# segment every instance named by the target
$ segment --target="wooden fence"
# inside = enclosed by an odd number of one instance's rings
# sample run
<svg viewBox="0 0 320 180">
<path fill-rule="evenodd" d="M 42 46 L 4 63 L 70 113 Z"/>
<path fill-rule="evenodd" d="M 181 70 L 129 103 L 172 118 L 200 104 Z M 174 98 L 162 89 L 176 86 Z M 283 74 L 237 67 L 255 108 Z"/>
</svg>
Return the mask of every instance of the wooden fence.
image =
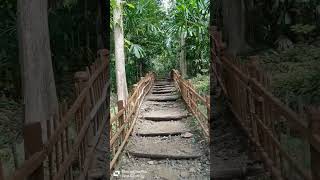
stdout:
<svg viewBox="0 0 320 180">
<path fill-rule="evenodd" d="M 182 78 L 178 71 L 176 70 L 172 70 L 171 75 L 172 77 L 175 82 L 177 88 L 181 93 L 183 99 L 186 103 L 190 111 L 191 111 L 198 121 L 204 133 L 205 137 L 209 140 L 209 136 L 210 136 L 209 132 L 210 105 L 209 96 L 205 97 L 203 97 L 196 92 L 195 89 L 192 84 L 188 81 Z"/>
<path fill-rule="evenodd" d="M 138 82 L 133 91 L 133 93 L 130 97 L 126 102 L 120 101 L 118 103 L 118 113 L 111 118 L 110 123 L 110 152 L 111 154 L 110 171 L 114 169 L 118 159 L 128 139 L 135 124 L 138 115 L 137 110 L 139 110 L 141 104 L 145 96 L 150 90 L 154 82 L 155 76 L 151 71 L 143 78 Z"/>
<path fill-rule="evenodd" d="M 85 71 L 76 73 L 76 88 L 77 96 L 73 104 L 68 109 L 65 103 L 61 106 L 59 114 L 46 121 L 45 126 L 38 123 L 26 125 L 24 128 L 24 139 L 27 158 L 19 168 L 15 170 L 13 174 L 8 177 L 8 180 L 21 180 L 25 179 L 42 180 L 46 179 L 53 180 L 60 180 L 65 179 L 69 180 L 76 179 L 87 179 L 89 169 L 94 159 L 96 146 L 100 140 L 102 134 L 106 127 L 109 117 L 109 90 L 110 92 L 108 50 L 104 49 L 99 51 L 97 60 L 89 67 Z M 46 127 L 47 137 L 41 137 L 43 127 Z M 4 179 L 2 171 L 0 166 L 0 179 Z M 42 143 L 43 138 L 48 140 Z"/>
<path fill-rule="evenodd" d="M 210 32 L 213 44 L 211 53 L 214 77 L 228 99 L 229 106 L 238 121 L 247 134 L 251 141 L 252 145 L 260 158 L 264 160 L 266 166 L 272 174 L 272 179 L 304 180 L 320 180 L 320 109 L 312 108 L 307 111 L 308 116 L 304 119 L 274 96 L 268 90 L 269 85 L 269 80 L 265 74 L 257 68 L 254 57 L 249 63 L 240 63 L 239 59 L 229 56 L 223 51 L 221 33 L 217 31 L 216 27 L 212 27 Z"/>
</svg>

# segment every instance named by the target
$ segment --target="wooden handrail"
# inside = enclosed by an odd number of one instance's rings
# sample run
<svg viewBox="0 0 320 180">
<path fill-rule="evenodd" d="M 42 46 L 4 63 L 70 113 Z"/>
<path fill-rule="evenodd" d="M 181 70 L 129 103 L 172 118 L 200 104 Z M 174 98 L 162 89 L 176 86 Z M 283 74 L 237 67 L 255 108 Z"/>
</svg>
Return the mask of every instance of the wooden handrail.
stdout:
<svg viewBox="0 0 320 180">
<path fill-rule="evenodd" d="M 57 127 L 52 130 L 49 122 L 47 129 L 50 136 L 42 147 L 42 150 L 32 155 L 17 169 L 13 172 L 12 176 L 7 177 L 10 180 L 19 180 L 27 178 L 40 168 L 48 157 L 50 161 L 52 155 L 55 155 L 59 161 L 56 167 L 46 167 L 40 171 L 48 170 L 52 172 L 52 168 L 57 168 L 55 176 L 51 174 L 49 176 L 54 179 L 60 179 L 65 176 L 75 158 L 78 156 L 79 149 L 81 149 L 80 144 L 83 144 L 88 135 L 87 131 L 94 118 L 103 119 L 101 123 L 103 126 L 109 117 L 101 117 L 106 113 L 97 113 L 102 111 L 102 107 L 108 102 L 108 90 L 110 86 L 110 82 L 107 77 L 108 73 L 109 63 L 108 54 L 109 54 L 108 50 L 104 49 L 98 52 L 99 56 L 92 66 L 91 65 L 92 74 L 88 80 L 86 85 L 80 92 L 67 112 L 59 112 L 64 115 L 59 117 L 59 116 L 52 118 L 53 124 L 57 124 Z M 79 120 L 74 118 L 77 112 L 84 108 L 91 109 L 84 116 L 83 122 L 79 128 L 79 131 L 74 140 L 75 142 L 71 145 L 72 149 L 65 152 L 62 150 L 66 150 L 63 144 L 68 143 L 68 128 L 71 128 L 69 123 L 78 123 Z M 97 95 L 94 101 L 97 102 L 90 107 L 86 103 L 86 99 L 91 96 L 89 95 L 93 87 L 97 88 L 95 94 Z M 92 148 L 94 149 L 101 135 L 101 127 L 100 125 L 96 138 L 91 142 L 94 142 Z M 86 162 L 82 165 L 86 170 L 92 160 L 92 156 L 87 156 L 91 158 L 86 158 Z M 39 176 L 37 176 L 36 180 L 44 178 Z M 69 147 L 69 143 L 65 145 Z M 61 147 L 61 152 L 58 151 Z M 62 155 L 62 157 L 58 156 Z"/>
<path fill-rule="evenodd" d="M 173 69 L 171 73 L 177 87 L 181 93 L 183 98 L 192 114 L 196 117 L 206 138 L 208 139 L 210 138 L 209 129 L 209 121 L 210 115 L 209 117 L 210 111 L 210 104 L 207 99 L 198 94 L 194 89 L 187 81 L 183 79 L 177 70 Z M 207 114 L 206 115 L 202 112 L 201 111 L 198 106 L 198 102 L 206 107 Z M 185 92 L 188 94 L 192 93 L 192 96 L 186 96 Z M 202 120 L 205 119 L 205 121 Z"/>
<path fill-rule="evenodd" d="M 277 170 L 280 169 L 293 169 L 300 179 L 311 180 L 318 180 L 320 177 L 319 170 L 320 158 L 320 130 L 313 128 L 313 124 L 319 124 L 319 118 L 312 119 L 308 118 L 303 121 L 296 112 L 295 112 L 273 95 L 266 87 L 268 87 L 268 78 L 263 71 L 258 69 L 254 63 L 241 64 L 238 60 L 224 53 L 220 33 L 211 28 L 211 37 L 217 48 L 213 49 L 216 56 L 212 56 L 212 64 L 214 74 L 219 81 L 219 86 L 223 87 L 231 110 L 240 124 L 247 134 L 251 141 L 256 147 L 271 171 L 275 179 L 290 179 L 287 172 Z M 283 147 L 285 145 L 279 137 L 285 135 L 290 138 L 294 138 L 310 146 L 310 154 L 312 160 L 310 164 L 310 168 L 301 166 L 301 160 L 307 161 L 307 159 L 301 159 L 299 160 Z M 284 122 L 288 124 L 284 125 L 295 135 L 293 136 L 281 129 L 279 125 Z M 298 151 L 298 149 L 290 149 L 290 151 Z M 310 116 L 313 115 L 307 111 L 306 113 Z M 303 152 L 304 155 L 309 152 Z M 283 166 L 286 162 L 286 167 Z"/>
<path fill-rule="evenodd" d="M 122 116 L 126 114 L 123 124 L 120 125 L 120 127 L 116 127 L 115 132 L 116 133 L 111 134 L 110 137 L 110 149 L 115 151 L 114 152 L 112 159 L 110 163 L 110 170 L 112 171 L 114 168 L 118 159 L 118 158 L 126 144 L 127 141 L 131 133 L 136 121 L 138 113 L 137 112 L 139 109 L 144 97 L 150 90 L 154 82 L 154 73 L 150 72 L 144 78 L 139 81 L 133 93 L 128 99 L 126 104 L 123 108 L 123 109 L 118 110 L 118 113 L 114 115 L 111 119 L 110 124 L 112 130 L 112 125 L 113 123 L 117 123 Z M 116 147 L 114 143 L 119 142 L 116 144 L 120 144 L 120 147 Z M 120 138 L 122 134 L 126 134 L 125 135 L 124 139 Z M 130 126 L 129 130 L 125 128 L 129 125 L 131 125 Z"/>
</svg>

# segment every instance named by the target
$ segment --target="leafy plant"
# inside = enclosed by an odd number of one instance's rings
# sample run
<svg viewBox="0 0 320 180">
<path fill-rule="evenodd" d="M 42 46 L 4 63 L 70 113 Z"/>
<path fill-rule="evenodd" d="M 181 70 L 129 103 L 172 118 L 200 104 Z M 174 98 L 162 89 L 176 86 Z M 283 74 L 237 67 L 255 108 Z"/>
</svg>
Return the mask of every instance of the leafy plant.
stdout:
<svg viewBox="0 0 320 180">
<path fill-rule="evenodd" d="M 197 74 L 197 76 L 192 78 L 191 81 L 194 86 L 195 87 L 197 92 L 198 92 L 202 95 L 208 95 L 210 90 L 209 87 L 210 89 L 210 79 L 208 75 L 205 75 Z"/>
<path fill-rule="evenodd" d="M 297 109 L 299 103 L 307 105 L 313 104 L 315 105 L 319 104 L 320 100 L 320 58 L 320 48 L 307 45 L 300 45 L 291 49 L 277 53 L 273 51 L 267 52 L 261 55 L 261 65 L 265 71 L 271 74 L 271 88 L 274 94 L 281 99 L 284 103 L 288 103 L 293 109 Z"/>
<path fill-rule="evenodd" d="M 291 29 L 294 33 L 299 34 L 304 34 L 304 35 L 308 34 L 312 32 L 316 29 L 316 26 L 314 25 L 304 24 L 306 25 L 301 24 L 297 24 L 292 26 L 291 25 Z"/>
</svg>

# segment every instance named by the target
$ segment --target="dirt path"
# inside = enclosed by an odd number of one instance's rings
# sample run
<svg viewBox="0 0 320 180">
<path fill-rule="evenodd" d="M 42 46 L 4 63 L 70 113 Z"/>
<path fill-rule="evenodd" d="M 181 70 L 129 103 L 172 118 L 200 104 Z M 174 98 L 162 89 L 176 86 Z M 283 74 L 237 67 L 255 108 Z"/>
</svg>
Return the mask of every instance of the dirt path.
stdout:
<svg viewBox="0 0 320 180">
<path fill-rule="evenodd" d="M 219 116 L 215 118 L 211 125 L 213 133 L 213 142 L 210 149 L 212 150 L 210 154 L 213 163 L 211 166 L 212 174 L 215 180 L 272 180 L 268 177 L 269 173 L 266 172 L 264 166 L 261 161 L 257 159 L 253 155 L 253 151 L 250 151 L 250 147 L 248 145 L 248 140 L 246 136 L 242 130 L 240 126 L 236 121 L 235 117 L 233 117 L 231 112 L 227 110 L 224 110 L 224 113 Z"/>
<path fill-rule="evenodd" d="M 165 179 L 169 180 L 182 179 L 210 179 L 209 151 L 209 147 L 207 143 L 199 132 L 198 127 L 194 123 L 195 120 L 187 110 L 186 106 L 182 100 L 179 94 L 174 86 L 173 82 L 166 80 L 157 80 L 150 92 L 146 97 L 140 109 L 138 119 L 132 134 L 126 147 L 119 161 L 119 165 L 115 168 L 114 175 L 120 174 L 117 177 L 113 176 L 112 179 Z"/>
</svg>

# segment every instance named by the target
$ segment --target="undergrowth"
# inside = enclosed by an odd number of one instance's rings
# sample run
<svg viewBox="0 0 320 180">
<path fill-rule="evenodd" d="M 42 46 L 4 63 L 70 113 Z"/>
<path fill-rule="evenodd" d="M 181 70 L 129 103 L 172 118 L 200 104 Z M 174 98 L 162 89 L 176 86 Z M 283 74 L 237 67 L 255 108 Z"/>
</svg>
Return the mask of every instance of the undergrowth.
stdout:
<svg viewBox="0 0 320 180">
<path fill-rule="evenodd" d="M 203 96 L 208 95 L 209 95 L 210 91 L 210 80 L 209 75 L 202 75 L 198 74 L 197 76 L 190 79 L 191 81 L 191 82 L 195 88 L 195 89 L 199 94 Z"/>
<path fill-rule="evenodd" d="M 320 47 L 317 47 L 309 45 L 296 45 L 294 48 L 281 52 L 270 50 L 259 55 L 261 60 L 260 63 L 262 68 L 271 75 L 271 88 L 274 95 L 281 99 L 284 103 L 288 104 L 291 108 L 296 109 L 298 108 L 298 104 L 307 105 L 319 105 L 320 99 Z"/>
</svg>

